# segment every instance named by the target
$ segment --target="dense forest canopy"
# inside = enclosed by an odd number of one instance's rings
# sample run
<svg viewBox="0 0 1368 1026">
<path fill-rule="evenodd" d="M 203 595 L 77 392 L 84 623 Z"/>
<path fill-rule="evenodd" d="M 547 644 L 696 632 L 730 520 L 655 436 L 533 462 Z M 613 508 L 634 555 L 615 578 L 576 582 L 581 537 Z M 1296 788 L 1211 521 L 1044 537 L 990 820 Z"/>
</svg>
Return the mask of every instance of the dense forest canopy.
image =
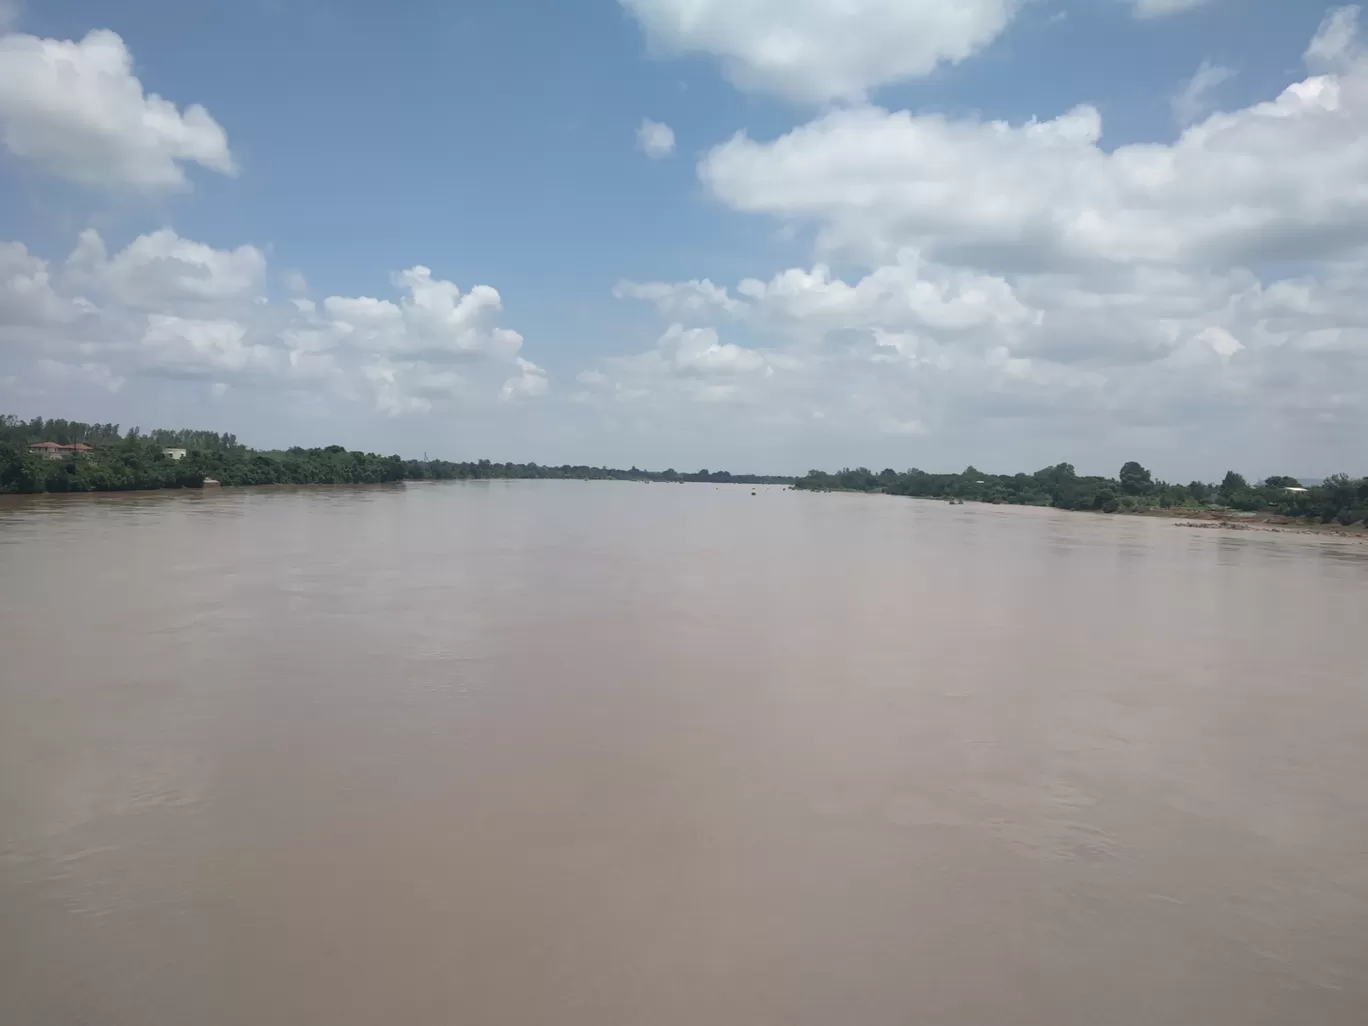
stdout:
<svg viewBox="0 0 1368 1026">
<path fill-rule="evenodd" d="M 1274 476 L 1252 485 L 1240 473 L 1229 471 L 1219 485 L 1193 481 L 1185 485 L 1154 480 L 1150 471 L 1136 462 L 1127 462 L 1115 478 L 1078 475 L 1072 465 L 1063 463 L 1028 474 L 994 475 L 970 467 L 958 474 L 939 474 L 913 469 L 901 473 L 889 468 L 877 473 L 862 467 L 832 474 L 814 470 L 796 482 L 796 489 L 861 491 L 920 497 L 1041 506 L 1105 512 L 1138 512 L 1155 508 L 1201 508 L 1214 505 L 1247 512 L 1261 512 L 1347 525 L 1368 521 L 1368 478 L 1353 479 L 1346 475 L 1334 475 L 1318 485 L 1303 489 L 1294 477 Z"/>
<path fill-rule="evenodd" d="M 240 445 L 234 435 L 188 430 L 120 431 L 119 425 L 36 419 L 23 421 L 14 416 L 0 415 L 0 492 L 78 492 L 201 487 L 207 478 L 225 485 L 380 483 L 409 480 L 519 479 L 565 479 L 680 481 L 752 484 L 793 482 L 791 477 L 708 472 L 649 471 L 586 466 L 495 463 L 487 459 L 470 462 L 415 460 L 346 450 L 340 446 L 263 451 Z M 44 441 L 68 445 L 78 443 L 94 446 L 92 451 L 55 460 L 30 451 L 29 446 Z M 164 448 L 187 449 L 186 457 L 177 460 L 163 453 Z"/>
</svg>

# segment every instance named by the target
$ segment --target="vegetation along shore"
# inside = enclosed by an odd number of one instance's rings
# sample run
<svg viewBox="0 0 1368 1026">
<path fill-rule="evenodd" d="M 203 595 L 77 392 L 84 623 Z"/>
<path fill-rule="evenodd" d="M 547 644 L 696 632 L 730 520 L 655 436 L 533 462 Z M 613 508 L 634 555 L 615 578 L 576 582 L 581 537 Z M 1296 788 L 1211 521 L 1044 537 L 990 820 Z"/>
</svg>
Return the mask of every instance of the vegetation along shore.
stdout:
<svg viewBox="0 0 1368 1026">
<path fill-rule="evenodd" d="M 1355 479 L 1341 473 L 1309 486 L 1289 476 L 1274 476 L 1253 484 L 1236 471 L 1229 471 L 1218 485 L 1196 481 L 1184 485 L 1155 480 L 1150 471 L 1136 462 L 1127 462 L 1115 478 L 1078 475 L 1072 465 L 1063 463 L 1028 474 L 994 475 L 969 467 L 960 474 L 935 474 L 915 469 L 900 473 L 888 468 L 876 474 L 865 468 L 848 469 L 832 474 L 812 470 L 793 485 L 798 489 L 870 492 L 946 500 L 1044 506 L 1109 513 L 1140 513 L 1189 516 L 1200 526 L 1255 523 L 1301 527 L 1324 525 L 1363 530 L 1368 519 L 1368 478 Z"/>
<path fill-rule="evenodd" d="M 11 415 L 0 415 L 0 493 L 99 492 L 203 487 L 207 482 L 228 486 L 287 484 L 355 484 L 426 480 L 496 479 L 581 479 L 791 484 L 792 477 L 700 471 L 694 473 L 584 466 L 496 463 L 486 459 L 469 462 L 409 459 L 348 450 L 340 446 L 259 450 L 240 444 L 234 435 L 192 430 L 121 431 L 119 425 L 36 418 L 25 421 Z"/>
<path fill-rule="evenodd" d="M 1232 470 L 1217 484 L 1195 481 L 1179 485 L 1158 480 L 1138 462 L 1126 462 L 1115 478 L 1080 475 L 1066 462 L 1028 474 L 989 474 L 971 466 L 956 474 L 854 468 L 832 473 L 815 470 L 800 478 L 715 471 L 679 472 L 585 466 L 418 460 L 348 450 L 340 446 L 259 450 L 240 444 L 233 434 L 191 430 L 121 430 L 119 425 L 0 415 L 0 493 L 89 492 L 203 487 L 207 482 L 230 486 L 285 484 L 349 484 L 428 480 L 507 479 L 569 479 L 791 484 L 799 490 L 865 492 L 943 500 L 1045 506 L 1074 510 L 1172 516 L 1191 526 L 1281 526 L 1368 530 L 1368 479 L 1339 474 L 1308 485 L 1285 475 L 1252 482 Z"/>
</svg>

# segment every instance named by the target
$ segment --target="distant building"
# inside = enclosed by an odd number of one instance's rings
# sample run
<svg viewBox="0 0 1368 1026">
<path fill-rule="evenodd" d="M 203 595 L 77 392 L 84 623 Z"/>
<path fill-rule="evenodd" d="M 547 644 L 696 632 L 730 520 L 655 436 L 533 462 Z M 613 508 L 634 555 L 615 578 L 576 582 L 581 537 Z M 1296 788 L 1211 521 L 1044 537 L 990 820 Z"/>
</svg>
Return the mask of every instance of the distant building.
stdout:
<svg viewBox="0 0 1368 1026">
<path fill-rule="evenodd" d="M 65 445 L 53 442 L 41 442 L 30 445 L 30 452 L 38 454 L 48 459 L 55 460 L 92 451 L 92 447 L 81 443 L 77 443 L 70 445 Z"/>
<path fill-rule="evenodd" d="M 187 454 L 187 449 L 183 448 L 176 448 L 164 448 L 161 453 L 167 457 L 174 460 L 179 460 L 185 458 Z"/>
<path fill-rule="evenodd" d="M 1304 493 L 1308 492 L 1308 489 L 1304 487 L 1288 486 L 1283 489 L 1286 493 Z"/>
</svg>

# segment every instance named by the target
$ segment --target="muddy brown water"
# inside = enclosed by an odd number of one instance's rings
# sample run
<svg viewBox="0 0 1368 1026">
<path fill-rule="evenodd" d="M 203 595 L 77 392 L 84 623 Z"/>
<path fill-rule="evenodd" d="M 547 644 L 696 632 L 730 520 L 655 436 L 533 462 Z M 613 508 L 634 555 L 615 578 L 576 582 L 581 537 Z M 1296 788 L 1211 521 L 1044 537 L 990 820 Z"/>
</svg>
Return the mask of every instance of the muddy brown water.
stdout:
<svg viewBox="0 0 1368 1026">
<path fill-rule="evenodd" d="M 1341 539 L 1189 531 L 1158 520 L 735 487 L 521 482 L 9 500 L 0 505 L 0 1022 L 8 1026 L 427 1026 L 734 1026 L 1353 1024 L 1368 1023 L 1368 546 Z"/>
</svg>

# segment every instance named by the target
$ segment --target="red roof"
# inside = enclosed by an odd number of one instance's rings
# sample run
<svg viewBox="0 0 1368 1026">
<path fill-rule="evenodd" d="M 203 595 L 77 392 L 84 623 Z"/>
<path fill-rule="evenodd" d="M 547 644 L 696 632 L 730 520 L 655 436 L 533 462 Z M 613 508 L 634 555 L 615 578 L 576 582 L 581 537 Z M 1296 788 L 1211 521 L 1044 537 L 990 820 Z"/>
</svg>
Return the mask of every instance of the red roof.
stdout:
<svg viewBox="0 0 1368 1026">
<path fill-rule="evenodd" d="M 58 443 L 50 442 L 38 442 L 40 443 L 35 443 L 30 446 L 31 449 L 59 449 L 66 448 Z"/>
<path fill-rule="evenodd" d="M 65 448 L 75 451 L 92 451 L 93 448 L 83 443 L 76 443 Z"/>
<path fill-rule="evenodd" d="M 93 448 L 83 443 L 77 443 L 70 445 L 66 445 L 58 443 L 45 441 L 31 444 L 30 449 L 38 449 L 52 451 L 56 450 L 65 451 L 84 452 L 93 451 Z"/>
</svg>

